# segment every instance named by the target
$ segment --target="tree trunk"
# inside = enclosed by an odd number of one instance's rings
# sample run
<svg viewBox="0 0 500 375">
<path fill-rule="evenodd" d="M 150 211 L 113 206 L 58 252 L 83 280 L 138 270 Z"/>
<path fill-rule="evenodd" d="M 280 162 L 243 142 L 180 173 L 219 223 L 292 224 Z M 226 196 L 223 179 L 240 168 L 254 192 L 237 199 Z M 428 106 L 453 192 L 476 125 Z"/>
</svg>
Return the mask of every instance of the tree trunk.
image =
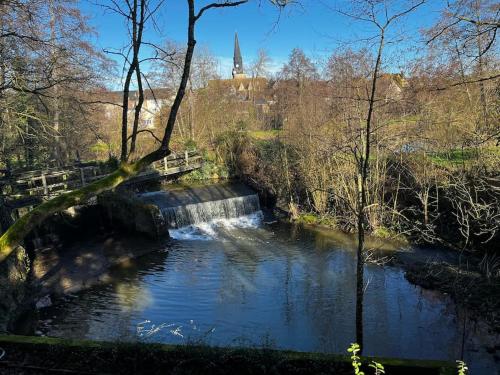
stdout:
<svg viewBox="0 0 500 375">
<path fill-rule="evenodd" d="M 364 283 L 364 243 L 366 216 L 365 208 L 366 206 L 366 186 L 369 170 L 370 147 L 371 139 L 371 131 L 377 85 L 378 74 L 380 69 L 385 38 L 384 29 L 381 31 L 376 63 L 373 74 L 372 85 L 369 100 L 369 107 L 366 122 L 365 137 L 362 141 L 364 147 L 358 164 L 358 179 L 357 183 L 358 187 L 358 221 L 357 225 L 358 233 L 357 266 L 356 309 L 356 336 L 357 342 L 360 346 L 360 353 L 362 353 L 363 347 L 363 305 Z"/>
<path fill-rule="evenodd" d="M 16 221 L 0 238 L 0 263 L 7 258 L 12 251 L 19 245 L 27 234 L 51 215 L 73 206 L 83 204 L 91 198 L 105 191 L 112 189 L 128 179 L 135 176 L 146 168 L 149 164 L 166 156 L 165 154 L 157 150 L 151 153 L 134 163 L 122 163 L 118 169 L 106 177 L 77 190 L 63 194 L 41 204 Z"/>
<path fill-rule="evenodd" d="M 358 242 L 357 255 L 356 278 L 356 341 L 360 346 L 361 351 L 363 347 L 363 311 L 364 277 L 364 256 L 363 252 L 364 248 L 364 205 L 365 207 L 364 199 L 365 191 L 364 193 L 363 178 L 362 174 L 358 174 L 358 218 Z"/>
</svg>

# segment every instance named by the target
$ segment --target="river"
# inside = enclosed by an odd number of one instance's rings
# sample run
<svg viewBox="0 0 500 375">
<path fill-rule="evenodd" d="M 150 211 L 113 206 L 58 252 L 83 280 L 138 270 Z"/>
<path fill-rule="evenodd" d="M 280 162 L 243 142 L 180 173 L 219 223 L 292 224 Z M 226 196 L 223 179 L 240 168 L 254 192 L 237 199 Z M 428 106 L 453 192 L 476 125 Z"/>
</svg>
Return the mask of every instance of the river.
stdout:
<svg viewBox="0 0 500 375">
<path fill-rule="evenodd" d="M 268 347 L 304 351 L 343 353 L 355 339 L 355 275 L 356 257 L 353 238 L 335 231 L 313 229 L 283 223 L 263 224 L 261 213 L 257 212 L 239 217 L 217 219 L 170 230 L 172 238 L 165 237 L 163 250 L 148 254 L 112 271 L 112 282 L 54 300 L 52 305 L 40 311 L 39 333 L 50 336 L 69 338 L 84 338 L 101 340 L 140 341 L 183 344 L 194 343 L 222 346 Z M 471 369 L 471 374 L 497 374 L 499 361 L 487 348 L 498 346 L 498 337 L 488 333 L 486 326 L 480 322 L 467 321 L 465 336 L 463 314 L 446 295 L 422 289 L 409 283 L 404 276 L 404 270 L 395 266 L 367 264 L 365 274 L 364 323 L 365 355 L 420 359 L 455 360 L 460 358 L 464 341 L 464 358 Z M 391 254 L 398 249 L 392 244 L 376 243 L 369 245 Z"/>
</svg>

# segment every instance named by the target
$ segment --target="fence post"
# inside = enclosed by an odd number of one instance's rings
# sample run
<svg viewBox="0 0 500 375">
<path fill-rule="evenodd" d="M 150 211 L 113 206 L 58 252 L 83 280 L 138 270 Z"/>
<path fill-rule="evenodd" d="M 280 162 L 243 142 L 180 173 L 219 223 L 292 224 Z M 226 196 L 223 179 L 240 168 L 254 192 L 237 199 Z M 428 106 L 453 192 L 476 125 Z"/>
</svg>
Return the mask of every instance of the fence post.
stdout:
<svg viewBox="0 0 500 375">
<path fill-rule="evenodd" d="M 44 196 L 48 196 L 48 188 L 46 178 L 43 172 L 42 171 L 41 177 L 44 190 Z"/>
<path fill-rule="evenodd" d="M 189 162 L 188 156 L 188 152 L 189 151 L 185 150 L 185 162 L 186 166 L 187 166 Z"/>
<path fill-rule="evenodd" d="M 85 186 L 85 178 L 84 169 L 82 168 L 80 168 L 81 180 L 82 186 Z"/>
</svg>

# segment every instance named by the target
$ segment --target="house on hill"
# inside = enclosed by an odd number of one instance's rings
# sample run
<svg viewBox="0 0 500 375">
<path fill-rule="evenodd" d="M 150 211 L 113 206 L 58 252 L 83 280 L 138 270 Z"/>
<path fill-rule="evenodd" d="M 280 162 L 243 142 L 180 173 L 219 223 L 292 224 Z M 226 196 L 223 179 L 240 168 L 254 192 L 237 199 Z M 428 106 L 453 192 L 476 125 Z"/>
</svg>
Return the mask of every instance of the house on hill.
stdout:
<svg viewBox="0 0 500 375">
<path fill-rule="evenodd" d="M 172 90 L 164 88 L 144 90 L 144 100 L 139 121 L 139 129 L 154 129 L 154 119 L 160 112 L 162 108 L 171 106 L 175 98 L 175 94 Z M 103 91 L 95 94 L 98 100 L 104 104 L 104 112 L 105 118 L 109 120 L 121 118 L 122 113 L 123 95 L 123 91 Z M 129 92 L 128 107 L 128 115 L 129 123 L 132 124 L 134 111 L 139 99 L 139 92 L 136 90 Z"/>
</svg>

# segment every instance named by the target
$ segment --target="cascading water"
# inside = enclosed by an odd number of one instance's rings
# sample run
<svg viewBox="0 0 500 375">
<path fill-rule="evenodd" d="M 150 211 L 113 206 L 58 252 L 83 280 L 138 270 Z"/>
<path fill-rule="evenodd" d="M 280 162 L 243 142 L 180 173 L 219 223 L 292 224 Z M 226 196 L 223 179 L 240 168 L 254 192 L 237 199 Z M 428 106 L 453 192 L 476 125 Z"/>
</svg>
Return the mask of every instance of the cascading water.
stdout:
<svg viewBox="0 0 500 375">
<path fill-rule="evenodd" d="M 221 200 L 190 204 L 183 206 L 170 207 L 162 208 L 161 210 L 170 228 L 179 228 L 190 225 L 210 222 L 219 219 L 233 219 L 252 214 L 261 210 L 258 197 L 255 193 L 254 195 L 242 196 Z"/>
<path fill-rule="evenodd" d="M 259 225 L 262 215 L 260 209 L 259 200 L 257 195 L 249 195 L 219 200 L 181 206 L 163 208 L 162 212 L 170 228 L 169 231 L 171 237 L 180 240 L 207 240 L 219 237 L 217 233 L 218 228 L 235 228 L 255 227 Z"/>
<path fill-rule="evenodd" d="M 257 194 L 243 185 L 237 184 L 223 186 L 219 185 L 165 192 L 159 192 L 143 194 L 142 199 L 159 207 L 166 221 L 171 237 L 175 239 L 203 240 L 218 237 L 216 228 L 247 228 L 259 226 L 262 218 L 262 213 L 260 209 L 259 198 Z"/>
</svg>

